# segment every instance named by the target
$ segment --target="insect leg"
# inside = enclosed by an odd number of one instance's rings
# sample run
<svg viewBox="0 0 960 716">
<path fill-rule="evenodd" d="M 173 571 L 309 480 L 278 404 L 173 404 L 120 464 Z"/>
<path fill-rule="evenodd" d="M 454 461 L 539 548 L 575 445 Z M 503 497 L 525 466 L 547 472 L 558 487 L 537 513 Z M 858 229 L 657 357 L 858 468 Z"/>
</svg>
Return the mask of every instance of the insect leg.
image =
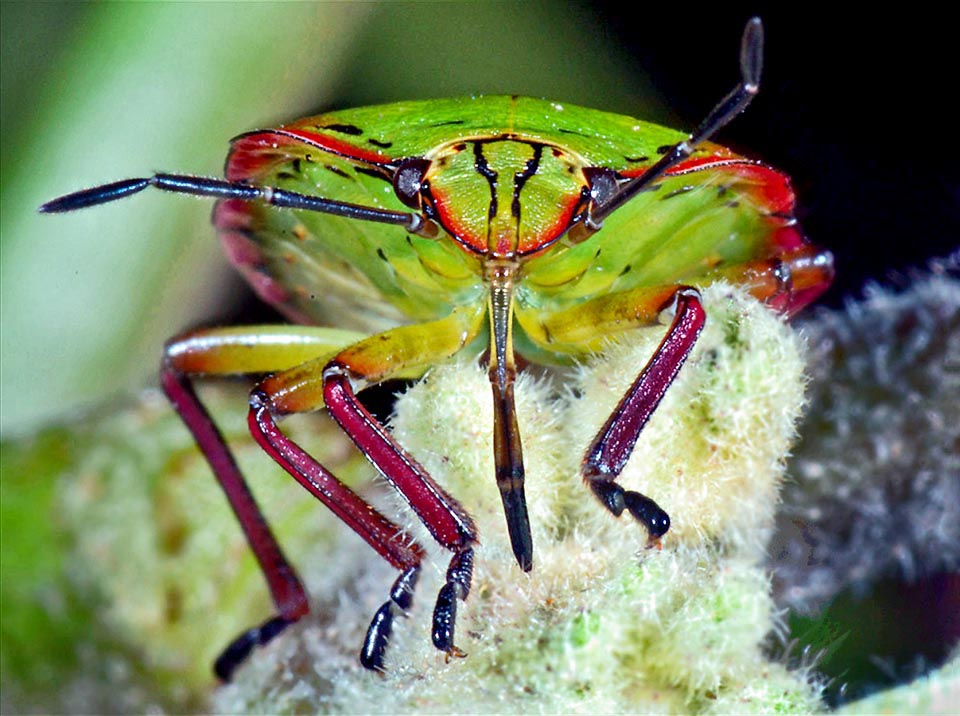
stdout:
<svg viewBox="0 0 960 716">
<path fill-rule="evenodd" d="M 477 540 L 476 527 L 467 512 L 402 448 L 379 422 L 358 401 L 355 391 L 418 366 L 427 365 L 456 353 L 480 332 L 485 310 L 481 308 L 456 309 L 446 318 L 424 324 L 400 327 L 359 342 L 340 352 L 320 372 L 318 363 L 308 364 L 270 377 L 261 383 L 251 399 L 251 426 L 270 454 L 290 472 L 311 470 L 312 460 L 273 426 L 273 416 L 315 409 L 323 405 L 363 453 L 404 498 L 437 542 L 453 552 L 444 587 L 439 592 L 433 618 L 433 641 L 436 647 L 451 656 L 463 655 L 453 642 L 457 601 L 467 599 L 472 578 L 473 546 Z"/>
<path fill-rule="evenodd" d="M 725 279 L 735 284 L 748 287 L 753 296 L 790 317 L 814 300 L 828 288 L 834 275 L 833 256 L 830 252 L 808 244 L 803 244 L 797 248 L 774 257 L 728 266 L 712 272 L 710 276 Z"/>
<path fill-rule="evenodd" d="M 702 329 L 705 319 L 699 293 L 695 289 L 684 287 L 675 292 L 674 319 L 667 333 L 654 354 L 628 390 L 586 451 L 581 466 L 581 472 L 601 502 L 614 514 L 619 516 L 625 508 L 647 528 L 651 540 L 657 540 L 670 528 L 669 516 L 651 499 L 637 492 L 626 491 L 615 482 L 630 456 L 640 433 L 680 370 Z"/>
<path fill-rule="evenodd" d="M 256 646 L 265 644 L 285 628 L 308 613 L 309 607 L 305 590 L 293 567 L 289 564 L 260 510 L 220 432 L 195 393 L 189 379 L 166 363 L 161 372 L 161 380 L 164 391 L 193 436 L 214 472 L 242 528 L 266 579 L 278 614 L 257 627 L 245 631 L 224 650 L 214 664 L 214 672 L 222 681 L 230 681 L 234 670 Z"/>
<path fill-rule="evenodd" d="M 291 624 L 303 617 L 309 610 L 306 593 L 294 569 L 288 563 L 254 499 L 226 443 L 192 388 L 192 379 L 198 376 L 260 373 L 286 369 L 318 357 L 323 361 L 357 339 L 357 334 L 329 329 L 278 327 L 251 327 L 200 331 L 175 339 L 168 344 L 161 373 L 162 386 L 207 458 L 236 515 L 265 576 L 279 615 L 241 634 L 222 652 L 213 669 L 224 682 L 257 645 L 264 645 Z M 390 601 L 381 608 L 376 630 L 372 626 L 363 654 L 373 669 L 379 667 L 395 612 L 404 612 L 409 606 L 423 552 L 401 529 L 378 514 L 316 462 L 316 469 L 305 486 L 378 549 L 391 564 L 404 570 L 392 589 Z"/>
<path fill-rule="evenodd" d="M 403 529 L 392 522 L 342 483 L 323 466 L 279 430 L 272 414 L 269 394 L 256 388 L 251 395 L 251 407 L 249 421 L 251 432 L 266 452 L 289 473 L 309 492 L 322 502 L 387 561 L 402 572 L 391 589 L 389 598 L 378 610 L 369 626 L 360 656 L 361 664 L 370 670 L 381 670 L 395 615 L 406 613 L 412 602 L 413 590 L 417 580 L 424 551 Z"/>
<path fill-rule="evenodd" d="M 616 481 L 631 455 L 639 435 L 683 365 L 704 324 L 705 316 L 698 291 L 688 285 L 637 289 L 600 297 L 576 307 L 541 318 L 539 326 L 526 315 L 518 316 L 530 336 L 539 343 L 545 341 L 555 349 L 565 343 L 591 347 L 614 332 L 655 323 L 665 311 L 673 314 L 672 323 L 656 351 L 630 387 L 585 452 L 581 467 L 582 476 L 605 507 L 618 517 L 626 509 L 646 527 L 651 541 L 656 542 L 669 528 L 669 516 L 653 500 L 638 492 L 624 490 Z"/>
</svg>

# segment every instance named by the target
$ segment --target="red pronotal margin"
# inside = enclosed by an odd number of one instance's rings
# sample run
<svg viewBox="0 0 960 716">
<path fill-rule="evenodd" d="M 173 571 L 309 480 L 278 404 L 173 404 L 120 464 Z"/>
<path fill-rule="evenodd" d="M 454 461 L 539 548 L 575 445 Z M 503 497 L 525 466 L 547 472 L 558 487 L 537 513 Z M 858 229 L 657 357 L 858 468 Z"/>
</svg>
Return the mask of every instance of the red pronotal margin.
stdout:
<svg viewBox="0 0 960 716">
<path fill-rule="evenodd" d="M 272 129 L 252 132 L 238 136 L 233 140 L 225 171 L 226 177 L 232 181 L 242 181 L 265 174 L 275 166 L 289 162 L 307 153 L 307 148 L 314 147 L 321 151 L 378 166 L 390 164 L 394 159 L 377 151 L 366 150 L 328 135 L 297 129 Z"/>
</svg>

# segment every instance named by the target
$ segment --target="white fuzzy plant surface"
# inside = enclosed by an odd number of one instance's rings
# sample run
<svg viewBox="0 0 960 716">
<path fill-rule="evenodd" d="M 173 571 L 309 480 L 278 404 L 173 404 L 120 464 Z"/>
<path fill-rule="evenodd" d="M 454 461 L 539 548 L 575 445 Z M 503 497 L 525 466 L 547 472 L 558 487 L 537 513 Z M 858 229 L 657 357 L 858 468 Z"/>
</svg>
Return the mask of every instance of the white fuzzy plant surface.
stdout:
<svg viewBox="0 0 960 716">
<path fill-rule="evenodd" d="M 472 592 L 458 607 L 456 643 L 468 656 L 448 660 L 430 644 L 431 611 L 450 555 L 436 547 L 399 499 L 386 490 L 373 497 L 388 514 L 398 517 L 430 552 L 409 618 L 396 621 L 383 676 L 362 670 L 356 658 L 367 624 L 396 575 L 348 529 L 333 530 L 322 559 L 298 564 L 308 585 L 315 613 L 251 657 L 236 673 L 234 682 L 215 690 L 210 707 L 220 712 L 519 712 L 530 713 L 675 712 L 807 712 L 819 709 L 819 688 L 804 671 L 792 671 L 765 658 L 760 643 L 780 627 L 770 595 L 769 577 L 761 566 L 774 515 L 783 465 L 804 399 L 801 342 L 783 320 L 736 289 L 720 284 L 703 292 L 708 322 L 689 360 L 641 436 L 620 482 L 655 499 L 671 515 L 672 525 L 660 549 L 648 548 L 646 531 L 627 514 L 618 519 L 604 509 L 577 475 L 583 451 L 663 336 L 664 327 L 631 332 L 583 366 L 564 373 L 520 376 L 515 393 L 527 470 L 526 487 L 535 552 L 533 571 L 522 573 L 511 552 L 493 470 L 491 395 L 485 372 L 474 359 L 435 367 L 399 399 L 391 426 L 399 441 L 475 516 L 480 532 Z"/>
</svg>

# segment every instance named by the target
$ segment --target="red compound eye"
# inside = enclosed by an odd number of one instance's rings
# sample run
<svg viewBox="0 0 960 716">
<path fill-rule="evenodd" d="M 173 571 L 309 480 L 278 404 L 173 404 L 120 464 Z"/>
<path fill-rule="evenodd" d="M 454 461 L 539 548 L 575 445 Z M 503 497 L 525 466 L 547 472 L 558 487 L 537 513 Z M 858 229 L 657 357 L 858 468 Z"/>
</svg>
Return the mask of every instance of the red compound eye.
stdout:
<svg viewBox="0 0 960 716">
<path fill-rule="evenodd" d="M 418 158 L 403 161 L 397 170 L 394 176 L 393 184 L 396 195 L 406 205 L 415 209 L 421 209 L 421 194 L 424 178 L 431 165 L 430 160 Z"/>
</svg>

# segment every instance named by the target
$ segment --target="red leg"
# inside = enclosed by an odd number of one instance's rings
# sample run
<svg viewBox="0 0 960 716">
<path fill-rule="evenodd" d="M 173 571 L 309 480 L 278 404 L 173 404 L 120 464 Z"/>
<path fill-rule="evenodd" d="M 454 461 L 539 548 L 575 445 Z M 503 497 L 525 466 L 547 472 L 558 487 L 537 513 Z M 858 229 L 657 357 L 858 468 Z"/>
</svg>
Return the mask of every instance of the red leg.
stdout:
<svg viewBox="0 0 960 716">
<path fill-rule="evenodd" d="M 698 291 L 685 287 L 677 290 L 675 297 L 675 317 L 666 335 L 653 356 L 628 390 L 586 451 L 581 467 L 582 474 L 602 503 L 617 517 L 626 509 L 647 528 L 653 542 L 669 530 L 669 516 L 651 499 L 637 492 L 627 491 L 615 482 L 630 456 L 640 433 L 680 370 L 702 329 L 705 318 Z"/>
<path fill-rule="evenodd" d="M 171 402 L 192 434 L 215 474 L 242 528 L 266 579 L 278 614 L 260 626 L 247 630 L 228 646 L 214 664 L 215 674 L 224 681 L 229 681 L 235 668 L 244 660 L 255 646 L 265 644 L 285 628 L 308 613 L 309 607 L 305 590 L 296 572 L 286 559 L 260 510 L 220 432 L 199 400 L 188 379 L 165 362 L 161 371 L 162 386 Z"/>
<path fill-rule="evenodd" d="M 316 361 L 322 364 L 357 337 L 327 329 L 282 327 L 254 327 L 247 329 L 216 329 L 189 334 L 169 343 L 161 373 L 163 387 L 208 460 L 233 509 L 264 574 L 279 614 L 261 625 L 245 632 L 232 642 L 214 664 L 217 675 L 226 682 L 255 646 L 263 645 L 308 612 L 307 595 L 298 577 L 284 556 L 255 501 L 227 445 L 191 387 L 191 376 L 204 374 L 227 375 L 286 369 Z M 295 447 L 293 458 L 284 464 L 301 483 L 379 551 L 390 563 L 403 571 L 390 592 L 390 599 L 380 608 L 370 627 L 361 656 L 362 663 L 370 669 L 380 669 L 395 614 L 405 612 L 410 605 L 424 551 L 403 530 L 382 516 L 320 465 Z M 253 432 L 276 459 L 277 455 L 263 434 L 279 436 L 271 417 L 261 410 L 259 423 L 253 420 L 258 415 L 251 411 Z"/>
<path fill-rule="evenodd" d="M 278 429 L 270 412 L 268 395 L 259 390 L 252 392 L 249 422 L 251 432 L 265 451 L 290 473 L 305 489 L 322 502 L 394 567 L 404 570 L 392 587 L 388 601 L 383 604 L 374 617 L 368 630 L 361 654 L 361 663 L 368 669 L 381 670 L 395 615 L 405 613 L 410 607 L 424 552 L 422 548 L 403 530 L 381 514 L 339 480 Z"/>
<path fill-rule="evenodd" d="M 449 655 L 460 656 L 465 654 L 454 645 L 454 634 L 457 600 L 466 600 L 470 590 L 473 567 L 473 545 L 477 540 L 477 531 L 473 521 L 459 503 L 436 483 L 425 470 L 402 449 L 379 422 L 359 403 L 342 366 L 332 362 L 324 372 L 324 396 L 328 411 L 363 452 L 401 493 L 436 540 L 454 553 L 447 571 L 445 585 L 439 592 L 434 612 L 432 638 L 435 646 Z"/>
<path fill-rule="evenodd" d="M 250 425 L 256 439 L 274 459 L 372 545 L 383 557 L 399 568 L 418 569 L 421 548 L 414 559 L 398 552 L 410 538 L 363 503 L 352 505 L 348 491 L 319 464 L 276 427 L 274 416 L 325 408 L 369 460 L 400 493 L 440 545 L 454 552 L 443 587 L 439 592 L 433 618 L 433 643 L 450 656 L 464 655 L 453 642 L 457 600 L 464 600 L 470 592 L 476 527 L 468 514 L 393 438 L 356 398 L 353 381 L 364 386 L 456 353 L 480 332 L 483 310 L 454 311 L 449 317 L 429 323 L 397 328 L 349 346 L 322 368 L 316 360 L 266 378 L 251 395 Z M 380 668 L 394 608 L 387 602 L 374 619 L 364 649 L 365 666 Z M 398 609 L 404 609 L 405 599 L 391 599 Z"/>
<path fill-rule="evenodd" d="M 581 355 L 585 349 L 601 350 L 611 334 L 655 323 L 660 312 L 674 302 L 675 317 L 662 343 L 586 451 L 581 468 L 584 477 L 603 504 L 618 517 L 626 508 L 647 527 L 652 540 L 656 540 L 669 529 L 669 517 L 654 501 L 639 493 L 626 491 L 615 482 L 633 450 L 640 433 L 684 363 L 704 324 L 705 315 L 696 290 L 685 286 L 642 286 L 621 292 L 608 294 L 550 313 L 539 310 L 518 311 L 518 320 L 531 340 L 545 350 Z M 826 289 L 833 275 L 832 255 L 806 244 L 795 228 L 788 225 L 780 237 L 784 250 L 774 257 L 727 266 L 709 273 L 704 282 L 727 280 L 749 288 L 752 294 L 774 309 L 790 315 Z"/>
</svg>

